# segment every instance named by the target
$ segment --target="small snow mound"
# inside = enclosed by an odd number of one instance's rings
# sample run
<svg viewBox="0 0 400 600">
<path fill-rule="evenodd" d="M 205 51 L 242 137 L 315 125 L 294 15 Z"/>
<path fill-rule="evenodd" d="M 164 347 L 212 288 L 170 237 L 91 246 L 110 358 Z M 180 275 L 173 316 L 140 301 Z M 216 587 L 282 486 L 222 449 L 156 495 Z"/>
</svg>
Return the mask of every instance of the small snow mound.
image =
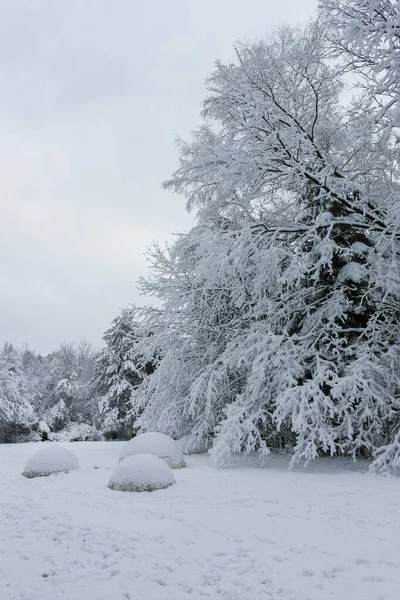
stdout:
<svg viewBox="0 0 400 600">
<path fill-rule="evenodd" d="M 165 461 L 171 469 L 177 469 L 185 466 L 184 458 L 181 445 L 177 442 L 165 434 L 153 432 L 146 432 L 135 437 L 128 441 L 124 446 L 119 460 L 120 462 L 129 456 L 133 456 L 139 454 L 151 454 Z"/>
<path fill-rule="evenodd" d="M 50 445 L 37 451 L 26 463 L 23 473 L 24 476 L 30 478 L 41 476 L 47 476 L 53 473 L 63 472 L 67 472 L 79 467 L 79 464 L 77 459 L 73 453 L 61 447 Z"/>
<path fill-rule="evenodd" d="M 172 471 L 165 461 L 158 457 L 150 454 L 136 454 L 123 459 L 115 469 L 111 476 L 108 487 L 114 490 L 136 492 L 148 491 L 150 492 L 159 489 L 165 489 L 174 483 L 175 479 Z"/>
</svg>

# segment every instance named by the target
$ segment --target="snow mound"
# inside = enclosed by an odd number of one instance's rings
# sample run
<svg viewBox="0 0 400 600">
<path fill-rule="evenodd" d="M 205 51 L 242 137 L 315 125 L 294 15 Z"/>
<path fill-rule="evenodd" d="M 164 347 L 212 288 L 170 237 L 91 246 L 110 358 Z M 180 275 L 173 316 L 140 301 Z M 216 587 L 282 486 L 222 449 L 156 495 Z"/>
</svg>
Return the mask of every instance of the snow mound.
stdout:
<svg viewBox="0 0 400 600">
<path fill-rule="evenodd" d="M 159 489 L 165 489 L 174 483 L 175 479 L 172 471 L 165 461 L 158 457 L 150 454 L 135 454 L 137 455 L 127 457 L 118 464 L 111 476 L 108 487 L 114 490 L 136 492 L 148 491 L 150 492 Z"/>
<path fill-rule="evenodd" d="M 61 447 L 50 445 L 37 451 L 26 463 L 23 473 L 24 476 L 30 478 L 41 476 L 47 476 L 53 473 L 66 472 L 79 467 L 79 464 L 77 459 L 73 453 Z"/>
<path fill-rule="evenodd" d="M 130 456 L 141 454 L 151 454 L 163 460 L 173 469 L 181 468 L 185 466 L 184 458 L 181 445 L 165 434 L 153 432 L 146 432 L 135 437 L 128 441 L 123 448 L 119 461 L 121 461 Z"/>
</svg>

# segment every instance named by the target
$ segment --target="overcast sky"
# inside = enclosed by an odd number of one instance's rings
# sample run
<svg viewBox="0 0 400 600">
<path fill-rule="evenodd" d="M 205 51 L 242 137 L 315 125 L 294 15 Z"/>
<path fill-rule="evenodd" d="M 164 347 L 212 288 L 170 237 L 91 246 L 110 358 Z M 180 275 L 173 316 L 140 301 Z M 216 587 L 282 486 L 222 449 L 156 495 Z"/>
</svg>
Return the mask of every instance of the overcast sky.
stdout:
<svg viewBox="0 0 400 600">
<path fill-rule="evenodd" d="M 148 270 L 143 254 L 152 240 L 167 241 L 173 232 L 188 230 L 193 219 L 185 213 L 184 199 L 160 189 L 160 183 L 171 175 L 177 162 L 173 141 L 177 133 L 184 137 L 200 122 L 199 114 L 205 93 L 204 82 L 216 58 L 231 59 L 233 41 L 258 39 L 281 22 L 300 22 L 312 15 L 318 0 L 82 0 L 0 0 L 0 343 L 6 340 L 19 344 L 26 342 L 37 351 L 48 352 L 64 341 L 77 341 L 83 338 L 99 346 L 103 332 L 122 306 L 145 302 L 137 293 L 135 281 Z"/>
</svg>

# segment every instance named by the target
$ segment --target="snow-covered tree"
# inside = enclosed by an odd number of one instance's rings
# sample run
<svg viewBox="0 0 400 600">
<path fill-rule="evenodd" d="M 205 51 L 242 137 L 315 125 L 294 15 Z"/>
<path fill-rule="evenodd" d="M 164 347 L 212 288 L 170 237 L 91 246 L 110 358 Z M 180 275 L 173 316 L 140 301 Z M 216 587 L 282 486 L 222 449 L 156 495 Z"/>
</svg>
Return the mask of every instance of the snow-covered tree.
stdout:
<svg viewBox="0 0 400 600">
<path fill-rule="evenodd" d="M 5 344 L 0 351 L 0 433 L 3 441 L 12 440 L 14 435 L 21 429 L 29 427 L 34 422 L 34 410 L 31 402 L 32 398 L 29 389 L 27 380 L 23 372 L 20 353 L 10 344 Z"/>
<path fill-rule="evenodd" d="M 147 325 L 155 334 L 146 345 L 150 353 L 157 348 L 162 356 L 157 371 L 142 384 L 135 404 L 144 411 L 139 420 L 140 426 L 179 436 L 190 432 L 194 441 L 206 436 L 214 438 L 212 456 L 217 464 L 224 464 L 233 451 L 258 449 L 265 454 L 270 446 L 293 444 L 293 461 L 314 458 L 321 452 L 370 453 L 391 440 L 398 427 L 399 400 L 400 294 L 397 162 L 393 157 L 393 126 L 388 136 L 380 133 L 387 124 L 389 109 L 379 111 L 382 100 L 377 97 L 373 118 L 367 117 L 374 98 L 363 86 L 354 102 L 340 104 L 343 79 L 351 64 L 326 60 L 332 52 L 326 21 L 322 19 L 303 30 L 284 28 L 269 40 L 236 48 L 237 62 L 226 65 L 219 62 L 208 83 L 210 94 L 204 104 L 204 122 L 189 143 L 181 142 L 180 167 L 166 186 L 187 196 L 189 209 L 197 209 L 198 225 L 164 252 L 156 247 L 151 254 L 154 276 L 142 284 L 143 291 L 157 295 L 163 308 L 147 309 Z M 365 78 L 367 66 L 352 61 L 351 68 Z"/>
<path fill-rule="evenodd" d="M 93 348 L 87 342 L 83 341 L 78 344 L 62 343 L 59 349 L 44 357 L 26 348 L 22 353 L 23 368 L 31 392 L 38 419 L 43 420 L 54 430 L 59 430 L 65 427 L 68 423 L 73 422 L 93 424 L 97 417 L 98 409 L 97 390 L 93 383 L 95 361 Z"/>
<path fill-rule="evenodd" d="M 104 399 L 102 411 L 104 423 L 107 428 L 116 428 L 125 427 L 129 428 L 135 415 L 132 411 L 132 398 L 134 391 L 141 382 L 146 371 L 146 365 L 137 353 L 137 346 L 139 339 L 142 334 L 136 316 L 136 308 L 126 308 L 113 320 L 111 326 L 104 334 L 103 339 L 106 346 L 97 354 L 96 369 L 96 383 Z M 151 370 L 148 362 L 147 370 Z"/>
<path fill-rule="evenodd" d="M 370 153 L 385 174 L 379 178 L 381 185 L 375 185 L 375 197 L 379 196 L 383 221 L 386 228 L 377 244 L 383 289 L 387 289 L 381 318 L 389 322 L 393 340 L 393 330 L 397 324 L 395 314 L 398 308 L 399 213 L 399 171 L 400 81 L 400 10 L 398 1 L 388 0 L 320 0 L 321 12 L 329 25 L 331 49 L 355 78 L 355 86 L 359 93 L 356 104 L 362 120 L 356 148 L 357 153 L 366 149 L 365 131 L 369 131 L 372 142 L 369 146 Z M 373 467 L 378 471 L 384 472 L 400 467 L 400 423 L 397 404 L 390 402 L 390 409 L 386 413 L 382 437 L 386 443 L 375 450 L 376 458 Z M 398 373 L 397 347 L 391 347 L 392 366 Z"/>
<path fill-rule="evenodd" d="M 55 419 L 54 425 L 58 430 L 71 422 L 81 422 L 92 423 L 96 417 L 97 405 L 97 391 L 93 385 L 95 362 L 95 355 L 93 349 L 87 342 L 83 341 L 76 347 L 72 344 L 62 343 L 59 350 L 49 356 L 49 380 L 47 384 L 48 392 L 48 406 L 43 416 L 50 425 L 51 417 Z"/>
</svg>

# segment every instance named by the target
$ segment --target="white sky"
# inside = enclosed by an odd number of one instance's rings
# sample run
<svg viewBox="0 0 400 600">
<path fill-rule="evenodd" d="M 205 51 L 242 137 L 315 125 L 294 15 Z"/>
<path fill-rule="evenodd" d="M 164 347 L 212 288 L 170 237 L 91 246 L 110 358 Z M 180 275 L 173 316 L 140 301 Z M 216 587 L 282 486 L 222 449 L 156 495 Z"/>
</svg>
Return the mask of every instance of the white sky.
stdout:
<svg viewBox="0 0 400 600">
<path fill-rule="evenodd" d="M 153 240 L 170 240 L 172 232 L 188 230 L 193 219 L 185 213 L 185 199 L 159 189 L 162 181 L 170 177 L 178 162 L 173 143 L 177 133 L 183 137 L 200 122 L 199 114 L 205 94 L 204 80 L 212 71 L 215 58 L 232 59 L 232 42 L 260 38 L 281 22 L 296 23 L 312 16 L 318 0 L 107 0 L 0 0 L 0 342 L 26 343 L 44 353 L 56 348 L 63 340 L 74 341 L 84 338 L 99 346 L 102 334 L 121 308 L 131 303 L 143 303 L 134 282 L 148 271 L 143 253 Z"/>
</svg>

